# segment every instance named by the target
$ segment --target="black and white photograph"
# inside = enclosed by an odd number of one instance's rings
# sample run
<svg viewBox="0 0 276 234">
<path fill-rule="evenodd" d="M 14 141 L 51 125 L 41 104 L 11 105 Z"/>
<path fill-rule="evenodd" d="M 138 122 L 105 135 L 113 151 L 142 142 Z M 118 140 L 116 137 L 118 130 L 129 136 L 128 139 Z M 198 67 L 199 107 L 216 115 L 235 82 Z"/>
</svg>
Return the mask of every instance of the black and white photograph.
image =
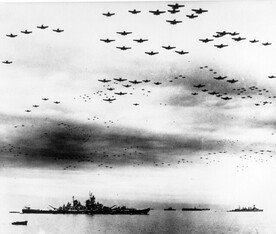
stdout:
<svg viewBox="0 0 276 234">
<path fill-rule="evenodd" d="M 206 1 L 169 1 L 35 2 L 0 2 L 0 234 L 7 234 L 237 234 L 276 234 L 276 63 L 276 1 L 228 1 L 224 0 Z"/>
</svg>

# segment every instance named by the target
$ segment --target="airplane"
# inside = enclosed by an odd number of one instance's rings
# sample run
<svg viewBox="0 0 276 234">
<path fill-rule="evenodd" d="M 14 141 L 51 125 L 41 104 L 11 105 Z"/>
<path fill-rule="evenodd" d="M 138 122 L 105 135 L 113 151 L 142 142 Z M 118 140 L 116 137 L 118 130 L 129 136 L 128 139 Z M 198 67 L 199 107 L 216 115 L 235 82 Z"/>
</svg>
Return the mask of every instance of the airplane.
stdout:
<svg viewBox="0 0 276 234">
<path fill-rule="evenodd" d="M 148 11 L 151 13 L 155 15 L 159 15 L 165 13 L 165 11 L 161 11 L 158 9 L 155 11 Z"/>
<path fill-rule="evenodd" d="M 2 63 L 7 64 L 11 64 L 13 62 L 11 61 L 5 60 L 7 61 L 3 61 Z"/>
<path fill-rule="evenodd" d="M 12 34 L 8 34 L 5 36 L 9 37 L 13 38 L 18 36 L 16 35 L 15 35 L 11 33 Z"/>
<path fill-rule="evenodd" d="M 115 92 L 116 95 L 121 95 L 119 96 L 127 94 L 125 91 L 125 93 L 121 92 L 117 93 Z"/>
<path fill-rule="evenodd" d="M 201 14 L 207 12 L 208 12 L 208 10 L 204 10 L 201 8 L 197 9 L 192 9 L 192 11 L 193 11 L 197 14 Z"/>
<path fill-rule="evenodd" d="M 159 85 L 163 83 L 160 82 L 154 82 L 155 85 Z"/>
<path fill-rule="evenodd" d="M 194 87 L 199 88 L 205 87 L 207 85 L 197 84 L 199 85 L 194 85 Z"/>
<path fill-rule="evenodd" d="M 139 43 L 144 43 L 142 42 L 148 41 L 148 39 L 144 39 L 140 38 L 141 39 L 136 39 L 132 40 L 135 41 Z"/>
<path fill-rule="evenodd" d="M 107 88 L 107 90 L 111 91 L 115 89 L 113 88 Z"/>
<path fill-rule="evenodd" d="M 111 103 L 113 101 L 117 99 L 113 98 L 115 99 L 107 98 L 109 99 L 104 99 L 102 100 L 107 101 Z"/>
<path fill-rule="evenodd" d="M 214 79 L 219 80 L 223 80 L 227 78 L 227 76 L 221 77 L 223 76 L 217 76 L 219 77 L 214 77 Z"/>
<path fill-rule="evenodd" d="M 198 93 L 190 93 L 193 95 L 198 95 Z"/>
<path fill-rule="evenodd" d="M 152 52 L 144 52 L 147 54 L 152 56 L 153 55 L 159 54 L 159 52 L 155 52 L 151 51 Z"/>
<path fill-rule="evenodd" d="M 48 26 L 44 26 L 43 23 L 41 26 L 37 26 L 37 28 L 41 29 L 45 29 L 49 27 Z"/>
<path fill-rule="evenodd" d="M 131 85 L 127 84 L 128 85 L 122 85 L 127 88 L 131 87 Z"/>
<path fill-rule="evenodd" d="M 162 48 L 169 50 L 174 49 L 177 47 L 173 47 L 169 45 L 170 46 L 162 46 Z"/>
<path fill-rule="evenodd" d="M 240 34 L 236 32 L 235 32 L 231 33 L 228 33 L 232 36 L 236 36 Z"/>
<path fill-rule="evenodd" d="M 216 47 L 220 49 L 224 47 L 227 47 L 229 45 L 225 45 L 222 44 L 218 45 L 213 45 Z"/>
<path fill-rule="evenodd" d="M 97 80 L 104 83 L 110 82 L 112 80 L 105 80 L 107 79 L 99 80 L 101 79 Z"/>
<path fill-rule="evenodd" d="M 122 50 L 126 50 L 131 49 L 131 47 L 127 47 L 123 46 L 124 47 L 115 47 Z"/>
<path fill-rule="evenodd" d="M 113 16 L 114 15 L 116 14 L 114 13 L 106 12 L 108 13 L 103 13 L 102 15 L 109 17 Z"/>
<path fill-rule="evenodd" d="M 50 99 L 47 98 L 42 98 L 42 100 L 46 101 Z"/>
<path fill-rule="evenodd" d="M 37 108 L 38 107 L 40 106 L 38 105 L 33 105 L 33 107 Z"/>
<path fill-rule="evenodd" d="M 32 31 L 24 30 L 26 31 L 21 31 L 21 33 L 28 34 L 32 33 Z"/>
<path fill-rule="evenodd" d="M 185 52 L 182 50 L 180 51 L 174 51 L 177 53 L 181 55 L 188 54 L 190 52 Z"/>
<path fill-rule="evenodd" d="M 276 76 L 272 75 L 273 76 L 269 76 L 267 77 L 271 79 L 276 78 Z"/>
<path fill-rule="evenodd" d="M 250 40 L 251 43 L 255 43 L 260 41 L 255 39 L 254 40 Z"/>
<path fill-rule="evenodd" d="M 209 90 L 206 89 L 204 89 L 200 91 L 204 92 L 207 92 Z"/>
<path fill-rule="evenodd" d="M 227 97 L 221 97 L 221 99 L 225 100 L 229 100 L 233 98 Z"/>
<path fill-rule="evenodd" d="M 174 14 L 180 12 L 180 10 L 172 9 L 173 10 L 168 10 L 168 12 L 171 12 L 169 13 Z"/>
<path fill-rule="evenodd" d="M 181 5 L 177 3 L 175 4 L 168 4 L 168 6 L 174 8 L 172 9 L 177 9 L 185 6 L 186 5 Z"/>
<path fill-rule="evenodd" d="M 25 112 L 31 112 L 31 110 L 25 110 Z"/>
<path fill-rule="evenodd" d="M 139 104 L 138 103 L 134 103 L 133 105 L 138 106 Z"/>
<path fill-rule="evenodd" d="M 171 23 L 169 24 L 175 25 L 179 23 L 182 23 L 182 21 L 178 21 L 175 19 L 173 20 L 166 20 L 166 22 Z"/>
<path fill-rule="evenodd" d="M 198 17 L 198 15 L 190 14 L 192 15 L 185 15 L 189 18 L 192 19 Z"/>
<path fill-rule="evenodd" d="M 116 33 L 124 36 L 130 34 L 132 34 L 132 32 L 128 32 L 124 31 L 122 32 L 118 32 Z"/>
<path fill-rule="evenodd" d="M 212 92 L 207 93 L 211 95 L 215 95 L 220 94 L 214 91 Z"/>
<path fill-rule="evenodd" d="M 102 41 L 106 43 L 109 43 L 115 41 L 114 39 L 110 39 L 106 38 L 108 39 L 100 39 L 100 41 Z"/>
<path fill-rule="evenodd" d="M 198 40 L 204 42 L 202 43 L 207 43 L 211 41 L 215 41 L 213 39 L 209 39 L 208 38 L 204 39 L 200 39 Z"/>
<path fill-rule="evenodd" d="M 261 43 L 265 46 L 267 46 L 273 44 L 271 43 L 265 42 L 267 43 Z"/>
<path fill-rule="evenodd" d="M 213 35 L 214 38 L 218 38 L 224 36 L 220 34 L 216 34 L 218 35 Z"/>
<path fill-rule="evenodd" d="M 145 80 L 142 81 L 146 83 L 150 82 L 151 81 L 147 79 Z"/>
<path fill-rule="evenodd" d="M 58 104 L 61 102 L 56 101 L 52 103 Z"/>
<path fill-rule="evenodd" d="M 142 12 L 141 11 L 137 11 L 136 9 L 132 10 L 127 11 L 133 14 L 137 14 Z"/>
<path fill-rule="evenodd" d="M 53 29 L 54 32 L 60 33 L 64 31 L 65 30 L 62 30 L 58 28 L 57 29 Z"/>
<path fill-rule="evenodd" d="M 230 79 L 232 80 L 228 80 L 226 81 L 230 83 L 234 83 L 238 82 L 238 80 Z"/>
<path fill-rule="evenodd" d="M 255 106 L 259 106 L 261 104 L 255 104 Z"/>
<path fill-rule="evenodd" d="M 126 79 L 122 79 L 121 77 L 119 78 L 114 78 L 114 80 L 121 82 L 128 80 Z"/>
<path fill-rule="evenodd" d="M 238 41 L 245 40 L 247 38 L 236 37 L 238 38 L 232 38 L 233 40 Z"/>
<path fill-rule="evenodd" d="M 143 83 L 140 81 L 135 80 L 133 81 L 128 81 L 131 83 L 136 84 Z"/>
</svg>

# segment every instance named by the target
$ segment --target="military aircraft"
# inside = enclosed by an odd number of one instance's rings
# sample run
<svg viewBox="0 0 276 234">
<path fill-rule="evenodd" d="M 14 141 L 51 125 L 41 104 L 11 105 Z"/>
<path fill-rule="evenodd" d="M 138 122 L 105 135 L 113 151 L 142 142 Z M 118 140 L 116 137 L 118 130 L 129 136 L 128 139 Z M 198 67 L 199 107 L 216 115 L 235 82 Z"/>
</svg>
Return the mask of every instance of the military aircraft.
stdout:
<svg viewBox="0 0 276 234">
<path fill-rule="evenodd" d="M 206 89 L 204 89 L 200 91 L 204 92 L 207 92 L 209 90 Z"/>
<path fill-rule="evenodd" d="M 232 36 L 236 36 L 240 34 L 236 32 L 235 32 L 231 33 L 228 33 Z"/>
<path fill-rule="evenodd" d="M 182 23 L 182 21 L 178 21 L 175 19 L 173 20 L 166 20 L 166 22 L 171 23 L 169 24 L 175 25 L 179 23 Z"/>
<path fill-rule="evenodd" d="M 273 43 L 265 42 L 267 43 L 261 43 L 265 46 L 267 46 L 272 44 Z"/>
<path fill-rule="evenodd" d="M 128 85 L 122 85 L 127 88 L 131 87 L 131 85 L 127 84 Z"/>
<path fill-rule="evenodd" d="M 52 103 L 58 104 L 61 102 L 58 101 L 56 101 Z"/>
<path fill-rule="evenodd" d="M 5 60 L 7 61 L 3 61 L 2 63 L 7 64 L 11 64 L 13 62 L 11 61 Z"/>
<path fill-rule="evenodd" d="M 215 41 L 213 39 L 209 39 L 208 38 L 204 39 L 200 39 L 198 40 L 204 42 L 202 43 L 207 43 L 211 41 Z"/>
<path fill-rule="evenodd" d="M 104 83 L 110 82 L 112 80 L 105 80 L 107 79 L 99 80 L 101 79 L 97 80 Z"/>
<path fill-rule="evenodd" d="M 215 38 L 218 38 L 224 36 L 220 34 L 217 34 L 212 36 Z"/>
<path fill-rule="evenodd" d="M 238 80 L 232 79 L 231 80 L 227 80 L 227 82 L 231 83 L 235 83 L 239 81 Z"/>
<path fill-rule="evenodd" d="M 151 13 L 155 15 L 159 15 L 165 13 L 165 11 L 161 11 L 158 9 L 155 11 L 148 11 Z"/>
<path fill-rule="evenodd" d="M 201 8 L 197 9 L 192 9 L 192 11 L 193 11 L 197 14 L 201 14 L 207 12 L 208 12 L 208 10 L 204 10 Z"/>
<path fill-rule="evenodd" d="M 140 38 L 141 39 L 134 39 L 133 41 L 140 43 L 142 43 L 146 41 L 148 41 L 148 39 L 144 39 Z"/>
<path fill-rule="evenodd" d="M 159 85 L 163 83 L 160 82 L 154 82 L 155 85 Z"/>
<path fill-rule="evenodd" d="M 276 78 L 276 76 L 272 75 L 273 76 L 269 76 L 267 77 L 271 79 Z"/>
<path fill-rule="evenodd" d="M 199 85 L 194 85 L 195 88 L 201 88 L 206 86 L 207 85 L 197 84 Z"/>
<path fill-rule="evenodd" d="M 129 81 L 130 83 L 137 84 L 142 83 L 142 81 L 139 81 L 135 80 L 133 81 Z"/>
<path fill-rule="evenodd" d="M 232 38 L 233 40 L 238 41 L 245 40 L 247 38 L 238 37 L 236 38 Z"/>
<path fill-rule="evenodd" d="M 102 41 L 106 43 L 109 43 L 115 41 L 114 39 L 110 39 L 106 38 L 108 39 L 100 39 L 100 41 Z"/>
<path fill-rule="evenodd" d="M 31 112 L 31 110 L 25 110 L 25 112 Z"/>
<path fill-rule="evenodd" d="M 11 33 L 12 34 L 8 34 L 5 36 L 13 38 L 17 37 L 17 35 L 15 35 Z"/>
<path fill-rule="evenodd" d="M 145 80 L 142 81 L 146 83 L 150 82 L 151 81 L 147 79 Z"/>
<path fill-rule="evenodd" d="M 49 27 L 48 26 L 44 26 L 43 23 L 41 26 L 37 26 L 37 28 L 41 29 L 45 29 Z"/>
<path fill-rule="evenodd" d="M 213 92 L 209 92 L 207 93 L 211 95 L 215 95 L 220 94 L 214 91 Z"/>
<path fill-rule="evenodd" d="M 260 41 L 255 39 L 254 40 L 250 40 L 249 42 L 254 43 L 256 43 Z"/>
<path fill-rule="evenodd" d="M 46 101 L 50 99 L 47 98 L 42 98 L 42 100 Z"/>
<path fill-rule="evenodd" d="M 228 46 L 228 45 L 221 44 L 219 45 L 213 45 L 216 47 L 220 49 Z"/>
<path fill-rule="evenodd" d="M 126 79 L 122 79 L 121 77 L 119 78 L 114 78 L 114 80 L 121 82 L 128 80 Z"/>
<path fill-rule="evenodd" d="M 120 95 L 121 96 L 127 94 L 125 91 L 125 93 L 121 92 L 117 93 L 115 92 L 116 95 Z"/>
<path fill-rule="evenodd" d="M 111 91 L 115 89 L 113 88 L 107 88 L 107 90 Z"/>
<path fill-rule="evenodd" d="M 33 107 L 37 108 L 38 107 L 40 106 L 38 105 L 33 105 Z"/>
<path fill-rule="evenodd" d="M 162 46 L 162 48 L 169 50 L 174 49 L 177 47 L 173 47 L 169 45 L 170 46 Z"/>
<path fill-rule="evenodd" d="M 174 8 L 172 9 L 177 9 L 185 6 L 186 5 L 181 5 L 177 3 L 175 4 L 168 4 L 168 6 Z"/>
<path fill-rule="evenodd" d="M 190 93 L 193 95 L 198 95 L 198 93 Z"/>
<path fill-rule="evenodd" d="M 127 47 L 124 46 L 120 47 L 115 47 L 121 50 L 126 50 L 131 49 L 131 47 Z"/>
<path fill-rule="evenodd" d="M 116 33 L 124 36 L 130 34 L 132 34 L 132 32 L 128 32 L 124 31 L 122 32 L 118 32 Z"/>
<path fill-rule="evenodd" d="M 111 99 L 112 98 L 106 98 L 108 99 L 104 99 L 102 100 L 107 101 L 111 103 L 112 101 L 117 100 L 115 98 Z"/>
<path fill-rule="evenodd" d="M 136 106 L 140 105 L 137 103 L 132 104 L 135 106 Z"/>
<path fill-rule="evenodd" d="M 57 29 L 53 29 L 54 32 L 60 33 L 64 31 L 65 30 L 62 30 L 58 28 Z"/>
<path fill-rule="evenodd" d="M 108 13 L 103 13 L 104 16 L 110 17 L 116 14 L 114 13 L 106 12 Z"/>
<path fill-rule="evenodd" d="M 174 51 L 177 53 L 181 55 L 188 54 L 190 52 L 186 52 L 182 50 L 180 51 Z"/>
<path fill-rule="evenodd" d="M 233 98 L 227 97 L 221 97 L 221 99 L 225 100 L 229 100 Z"/>
<path fill-rule="evenodd" d="M 32 31 L 24 30 L 26 31 L 21 31 L 21 33 L 28 34 L 32 33 Z"/>
<path fill-rule="evenodd" d="M 168 10 L 168 12 L 172 13 L 170 14 L 175 14 L 180 12 L 180 10 L 172 9 L 173 10 Z"/>
<path fill-rule="evenodd" d="M 152 56 L 158 54 L 159 54 L 159 52 L 155 52 L 151 51 L 152 52 L 144 52 L 147 54 Z"/>
<path fill-rule="evenodd" d="M 137 11 L 136 9 L 132 10 L 127 11 L 133 14 L 137 14 L 142 12 L 141 11 Z"/>
<path fill-rule="evenodd" d="M 198 17 L 198 15 L 190 14 L 192 15 L 185 15 L 189 18 L 192 19 Z"/>
<path fill-rule="evenodd" d="M 227 78 L 227 76 L 221 77 L 223 76 L 217 76 L 219 77 L 214 77 L 214 79 L 219 80 L 223 80 Z"/>
</svg>

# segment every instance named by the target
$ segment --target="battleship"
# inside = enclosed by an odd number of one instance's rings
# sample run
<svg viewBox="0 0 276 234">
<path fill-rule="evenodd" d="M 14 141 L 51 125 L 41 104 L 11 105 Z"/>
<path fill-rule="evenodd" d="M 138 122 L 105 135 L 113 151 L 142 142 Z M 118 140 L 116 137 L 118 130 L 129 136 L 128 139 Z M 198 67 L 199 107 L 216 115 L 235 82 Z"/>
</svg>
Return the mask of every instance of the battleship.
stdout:
<svg viewBox="0 0 276 234">
<path fill-rule="evenodd" d="M 117 206 L 115 205 L 111 207 L 107 207 L 96 201 L 95 197 L 90 193 L 89 196 L 90 196 L 88 200 L 86 200 L 85 205 L 82 205 L 81 202 L 73 198 L 72 205 L 69 201 L 66 205 L 61 206 L 57 208 L 50 206 L 52 208 L 47 210 L 39 209 L 33 209 L 29 207 L 26 207 L 22 209 L 22 213 L 25 214 L 83 214 L 94 215 L 99 214 L 120 215 L 146 215 L 150 212 L 150 208 L 142 209 L 128 208 L 125 206 Z"/>
<path fill-rule="evenodd" d="M 164 211 L 175 211 L 177 210 L 171 207 L 168 208 L 165 208 Z"/>
<path fill-rule="evenodd" d="M 263 209 L 259 209 L 255 207 L 255 205 L 252 206 L 254 207 L 250 207 L 246 208 L 247 207 L 240 208 L 240 207 L 233 210 L 226 211 L 229 212 L 263 212 Z"/>
<path fill-rule="evenodd" d="M 199 208 L 195 207 L 193 208 L 182 208 L 182 211 L 208 211 L 211 209 L 207 208 Z"/>
</svg>

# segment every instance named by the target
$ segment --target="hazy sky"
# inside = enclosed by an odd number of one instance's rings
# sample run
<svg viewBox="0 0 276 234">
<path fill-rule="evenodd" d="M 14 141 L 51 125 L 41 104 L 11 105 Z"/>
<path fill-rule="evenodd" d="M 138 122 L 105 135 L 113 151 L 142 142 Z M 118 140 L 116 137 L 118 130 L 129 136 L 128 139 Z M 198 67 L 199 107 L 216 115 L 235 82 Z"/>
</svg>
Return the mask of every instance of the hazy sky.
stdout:
<svg viewBox="0 0 276 234">
<path fill-rule="evenodd" d="M 276 98 L 275 79 L 268 77 L 276 75 L 275 63 L 276 57 L 276 1 L 245 2 L 184 2 L 185 7 L 175 14 L 170 13 L 166 2 L 74 3 L 20 3 L 0 4 L 0 41 L 1 61 L 13 61 L 9 64 L 1 63 L 0 76 L 0 157 L 0 186 L 5 188 L 0 194 L 5 199 L 14 195 L 20 206 L 29 203 L 45 205 L 51 199 L 54 203 L 72 195 L 83 197 L 92 190 L 99 199 L 110 201 L 128 200 L 148 202 L 208 204 L 217 205 L 250 205 L 267 206 L 275 201 L 276 191 L 273 180 L 275 176 Z M 159 9 L 167 12 L 158 16 L 154 15 L 148 11 Z M 174 19 L 183 21 L 175 26 L 165 21 Z M 192 9 L 207 9 L 206 13 L 196 14 Z M 116 14 L 109 18 L 101 14 L 109 11 Z M 125 37 L 117 33 L 122 31 L 133 32 Z M 160 52 L 152 57 L 144 53 L 151 51 Z M 142 11 L 135 15 L 127 12 L 134 9 Z M 214 39 L 206 44 L 199 40 L 205 38 Z M 126 51 L 115 48 L 122 46 L 132 47 Z M 44 30 L 36 27 L 42 24 L 50 26 Z M 168 51 L 163 46 L 169 45 L 177 48 Z M 199 17 L 192 19 L 185 16 L 193 13 Z M 108 38 L 116 41 L 108 43 L 99 40 Z M 132 40 L 140 38 L 149 40 L 141 43 Z M 183 55 L 174 52 L 183 50 L 190 53 Z M 228 45 L 221 50 L 213 45 Z M 60 33 L 54 32 L 57 27 L 65 31 Z M 20 33 L 26 29 L 33 32 L 29 34 Z M 120 77 L 127 80 L 122 82 L 113 79 Z M 6 36 L 11 33 L 19 36 L 13 38 Z M 103 79 L 112 80 L 107 83 L 99 82 Z M 143 83 L 135 84 L 128 82 L 135 80 Z M 103 99 L 117 99 L 109 103 Z M 39 200 L 42 191 L 44 201 Z M 118 92 L 127 93 L 120 96 Z"/>
</svg>

